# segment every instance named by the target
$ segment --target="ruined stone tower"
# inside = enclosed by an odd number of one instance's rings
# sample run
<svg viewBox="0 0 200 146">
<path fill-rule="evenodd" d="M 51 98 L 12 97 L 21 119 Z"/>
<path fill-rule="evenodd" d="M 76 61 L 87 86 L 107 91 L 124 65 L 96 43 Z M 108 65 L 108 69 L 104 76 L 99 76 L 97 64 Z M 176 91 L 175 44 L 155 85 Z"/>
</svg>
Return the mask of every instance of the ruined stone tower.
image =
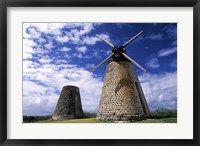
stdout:
<svg viewBox="0 0 200 146">
<path fill-rule="evenodd" d="M 64 119 L 70 119 L 79 118 L 83 117 L 83 113 L 81 101 L 80 95 L 79 88 L 75 86 L 64 86 L 61 93 L 57 103 L 56 108 L 52 117 L 53 120 Z"/>
<path fill-rule="evenodd" d="M 106 120 L 113 121 L 127 121 L 145 119 L 150 113 L 149 109 L 142 90 L 140 83 L 133 67 L 131 63 L 135 64 L 138 67 L 145 72 L 147 71 L 140 65 L 126 54 L 125 47 L 129 44 L 135 39 L 143 33 L 143 31 L 141 31 L 125 43 L 120 47 L 117 47 L 107 40 L 99 35 L 96 36 L 112 47 L 112 53 L 91 71 L 94 71 L 101 66 L 107 61 L 111 58 L 113 59 L 108 63 L 104 80 L 104 83 L 100 99 L 99 108 L 96 119 L 106 121 Z"/>
<path fill-rule="evenodd" d="M 137 120 L 144 119 L 148 116 L 150 112 L 143 93 L 140 83 L 131 63 L 131 62 L 125 60 L 121 61 L 112 61 L 107 65 L 106 74 L 104 79 L 104 83 L 100 100 L 99 108 L 96 119 L 105 121 L 107 120 L 114 121 L 124 121 Z"/>
</svg>

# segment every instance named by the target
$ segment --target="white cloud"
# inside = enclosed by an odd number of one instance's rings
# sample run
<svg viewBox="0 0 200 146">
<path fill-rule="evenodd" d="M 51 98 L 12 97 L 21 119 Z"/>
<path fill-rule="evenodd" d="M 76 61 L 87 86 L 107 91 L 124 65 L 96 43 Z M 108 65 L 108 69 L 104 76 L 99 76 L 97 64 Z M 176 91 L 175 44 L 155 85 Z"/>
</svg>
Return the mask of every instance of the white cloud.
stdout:
<svg viewBox="0 0 200 146">
<path fill-rule="evenodd" d="M 48 34 L 52 34 L 54 38 L 56 41 L 61 43 L 61 44 L 65 43 L 80 44 L 84 44 L 93 45 L 100 41 L 97 37 L 88 35 L 90 32 L 94 30 L 94 27 L 100 25 L 100 23 L 24 23 L 23 26 L 24 30 L 23 31 L 23 35 L 27 38 L 33 38 L 33 36 L 38 39 L 42 32 L 43 33 Z M 103 37 L 109 40 L 110 40 L 108 35 L 106 34 L 101 34 Z M 61 33 L 65 32 L 64 33 L 64 34 Z M 29 33 L 26 32 L 28 31 Z"/>
<path fill-rule="evenodd" d="M 91 72 L 74 64 L 69 64 L 69 58 L 73 57 L 84 58 L 88 58 L 89 56 L 85 54 L 88 49 L 84 46 L 76 48 L 77 52 L 71 55 L 65 54 L 64 58 L 60 57 L 60 53 L 55 51 L 68 52 L 72 49 L 67 47 L 62 47 L 57 50 L 52 50 L 54 46 L 52 39 L 63 45 L 63 43 L 69 43 L 82 45 L 83 44 L 94 44 L 100 40 L 96 40 L 93 37 L 93 42 L 86 41 L 85 37 L 87 36 L 87 39 L 91 39 L 92 37 L 88 35 L 94 28 L 94 26 L 100 24 L 86 23 L 58 23 L 54 24 L 42 23 L 36 23 L 30 24 L 26 23 L 22 26 L 24 26 L 23 33 L 24 40 L 23 45 L 23 51 L 24 59 L 30 59 L 23 61 L 23 115 L 47 115 L 52 114 L 55 108 L 58 98 L 63 86 L 68 85 L 74 85 L 80 88 L 82 102 L 83 108 L 86 111 L 96 112 L 98 107 L 99 99 L 101 90 L 103 83 L 102 79 L 94 76 Z M 51 57 L 49 56 L 52 51 L 56 54 L 57 52 L 57 57 Z M 42 34 L 46 37 L 40 37 L 35 33 Z M 32 36 L 34 35 L 37 36 L 35 41 Z"/>
<path fill-rule="evenodd" d="M 100 55 L 100 51 L 93 51 L 92 56 L 96 59 L 101 60 L 102 59 L 102 55 Z"/>
<path fill-rule="evenodd" d="M 88 49 L 84 46 L 80 47 L 77 47 L 76 50 L 81 53 L 85 54 Z"/>
<path fill-rule="evenodd" d="M 31 38 L 39 38 L 41 35 L 42 34 L 38 31 L 37 31 L 35 27 L 30 27 L 27 29 L 27 33 L 30 34 Z M 30 37 L 29 36 L 29 38 L 30 38 Z"/>
<path fill-rule="evenodd" d="M 155 68 L 159 68 L 160 66 L 158 62 L 158 59 L 156 58 L 152 58 L 151 60 L 150 58 L 146 64 L 147 67 L 155 69 Z"/>
<path fill-rule="evenodd" d="M 92 45 L 96 44 L 98 42 L 103 41 L 101 39 L 95 36 L 86 36 L 84 37 L 83 38 L 83 39 L 81 43 L 83 44 Z M 108 34 L 99 34 L 99 35 L 109 41 L 111 40 Z"/>
<path fill-rule="evenodd" d="M 85 58 L 83 59 L 87 59 L 91 58 L 91 56 L 83 54 L 84 53 L 73 53 L 72 56 L 77 58 L 81 59 Z"/>
<path fill-rule="evenodd" d="M 85 38 L 84 36 L 82 43 L 84 44 L 93 45 L 97 43 L 99 41 L 101 41 L 96 37 L 92 37 L 86 36 Z"/>
<path fill-rule="evenodd" d="M 177 25 L 171 24 L 167 26 L 162 29 L 165 30 L 168 36 L 169 37 L 175 39 L 177 38 Z"/>
<path fill-rule="evenodd" d="M 96 66 L 93 64 L 89 64 L 91 63 L 87 64 L 86 63 L 85 68 L 90 70 L 94 68 Z"/>
<path fill-rule="evenodd" d="M 30 39 L 23 39 L 23 46 L 28 47 L 34 47 L 38 45 L 32 40 Z"/>
<path fill-rule="evenodd" d="M 177 40 L 176 40 L 172 42 L 171 45 L 173 46 L 177 46 Z"/>
<path fill-rule="evenodd" d="M 39 62 L 43 64 L 50 63 L 51 61 L 50 57 L 46 55 L 47 56 L 41 56 L 43 57 L 39 59 Z"/>
<path fill-rule="evenodd" d="M 80 44 L 81 39 L 80 41 L 80 39 L 81 35 L 79 30 L 77 29 L 72 29 L 69 33 L 68 31 L 69 39 L 73 44 Z"/>
<path fill-rule="evenodd" d="M 177 66 L 177 60 L 175 59 L 173 59 L 169 65 L 174 68 L 178 67 Z"/>
<path fill-rule="evenodd" d="M 167 56 L 172 54 L 176 52 L 178 50 L 176 49 L 178 48 L 175 47 L 171 48 L 163 49 L 158 52 L 158 56 L 161 57 Z"/>
<path fill-rule="evenodd" d="M 46 43 L 46 40 L 41 37 L 38 39 L 38 41 L 41 45 L 42 44 Z"/>
<path fill-rule="evenodd" d="M 105 54 L 109 55 L 113 52 L 110 50 L 105 52 L 107 53 Z"/>
<path fill-rule="evenodd" d="M 65 25 L 65 23 L 31 23 L 31 26 L 36 27 L 39 31 L 47 34 L 60 35 L 61 33 L 60 29 L 62 29 Z"/>
<path fill-rule="evenodd" d="M 23 54 L 23 59 L 31 59 L 32 58 L 32 54 L 26 53 Z"/>
<path fill-rule="evenodd" d="M 65 47 L 63 47 L 58 50 L 62 52 L 67 52 L 71 51 L 71 48 Z"/>
<path fill-rule="evenodd" d="M 49 50 L 53 48 L 54 46 L 52 42 L 50 42 L 46 44 L 43 46 Z"/>
<path fill-rule="evenodd" d="M 34 41 L 26 39 L 24 39 L 23 42 L 23 59 L 31 59 L 32 57 L 32 53 L 34 52 L 33 47 L 35 47 L 37 45 Z"/>
<path fill-rule="evenodd" d="M 108 54 L 109 55 L 113 52 L 110 50 L 103 50 L 102 48 L 98 49 L 100 48 L 94 48 L 94 50 L 93 50 L 91 55 L 96 59 L 101 60 L 106 58 L 107 56 L 108 58 Z"/>
<path fill-rule="evenodd" d="M 88 37 L 90 36 L 84 37 L 94 29 L 94 25 L 95 26 L 100 24 L 92 23 L 43 23 L 37 24 L 39 23 L 35 23 L 31 25 L 33 25 L 40 31 L 47 34 L 53 34 L 56 40 L 61 43 L 64 44 L 62 43 L 70 42 L 74 44 L 95 44 L 96 40 L 94 37 Z M 69 29 L 71 30 L 64 30 L 65 34 L 64 36 L 61 32 L 61 30 L 65 28 Z"/>
<path fill-rule="evenodd" d="M 159 108 L 163 108 L 176 109 L 177 107 L 177 73 L 175 72 L 167 72 L 169 73 L 159 74 L 155 74 L 145 73 L 139 76 L 139 79 L 141 83 L 142 88 L 146 98 L 151 110 L 154 110 Z"/>
<path fill-rule="evenodd" d="M 40 84 L 38 84 L 32 81 L 23 81 L 23 115 L 44 115 L 48 115 L 52 113 L 52 110 L 50 110 L 55 108 L 55 103 L 57 100 L 57 94 L 54 93 L 54 89 L 50 87 L 46 87 Z M 42 110 L 42 114 L 41 113 Z"/>
<path fill-rule="evenodd" d="M 57 41 L 63 44 L 64 43 L 68 42 L 69 41 L 69 37 L 67 36 L 57 36 L 56 39 Z"/>
<path fill-rule="evenodd" d="M 31 61 L 24 61 L 23 78 L 24 78 L 23 85 L 23 96 L 24 104 L 23 113 L 29 115 L 33 114 L 35 115 L 39 115 L 52 114 L 54 110 L 60 93 L 63 86 L 68 85 L 74 85 L 80 87 L 83 109 L 86 111 L 96 112 L 98 107 L 99 99 L 101 90 L 103 83 L 101 79 L 93 76 L 93 74 L 83 68 L 78 67 L 75 65 L 68 64 L 66 63 L 62 63 L 58 65 L 52 64 L 44 64 L 40 65 L 36 63 L 36 64 Z M 38 111 L 34 109 L 36 107 L 41 108 Z"/>
<path fill-rule="evenodd" d="M 84 35 L 89 33 L 89 31 L 90 33 L 93 28 L 93 24 L 91 23 L 84 23 L 83 27 L 80 31 L 80 35 Z"/>
<path fill-rule="evenodd" d="M 32 36 L 26 32 L 27 30 L 28 27 L 29 29 L 30 25 L 29 23 L 23 23 L 23 38 L 30 38 Z"/>
<path fill-rule="evenodd" d="M 145 38 L 145 39 L 156 40 L 163 40 L 163 35 L 160 33 L 155 34 L 157 33 L 151 33 L 153 34 L 148 34 Z"/>
<path fill-rule="evenodd" d="M 111 40 L 108 34 L 104 34 L 103 33 L 99 34 L 100 36 L 109 41 L 111 41 Z M 100 38 L 99 39 L 102 41 Z"/>
</svg>

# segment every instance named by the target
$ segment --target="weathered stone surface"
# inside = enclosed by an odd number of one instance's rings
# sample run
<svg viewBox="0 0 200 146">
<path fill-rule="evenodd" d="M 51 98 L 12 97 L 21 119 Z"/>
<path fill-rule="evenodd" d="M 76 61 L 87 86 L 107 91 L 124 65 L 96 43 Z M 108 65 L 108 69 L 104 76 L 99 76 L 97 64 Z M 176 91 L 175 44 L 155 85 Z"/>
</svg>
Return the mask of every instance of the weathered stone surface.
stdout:
<svg viewBox="0 0 200 146">
<path fill-rule="evenodd" d="M 148 116 L 150 112 L 141 87 L 137 76 L 135 72 L 132 64 L 128 61 L 111 61 L 107 66 L 105 78 L 99 105 L 99 108 L 96 119 L 106 121 L 106 120 L 115 121 L 127 121 L 144 119 Z"/>
<path fill-rule="evenodd" d="M 57 103 L 56 108 L 52 117 L 53 120 L 62 119 L 70 119 L 79 118 L 83 117 L 83 113 L 81 101 L 80 95 L 79 88 L 75 86 L 64 86 L 61 93 Z"/>
</svg>

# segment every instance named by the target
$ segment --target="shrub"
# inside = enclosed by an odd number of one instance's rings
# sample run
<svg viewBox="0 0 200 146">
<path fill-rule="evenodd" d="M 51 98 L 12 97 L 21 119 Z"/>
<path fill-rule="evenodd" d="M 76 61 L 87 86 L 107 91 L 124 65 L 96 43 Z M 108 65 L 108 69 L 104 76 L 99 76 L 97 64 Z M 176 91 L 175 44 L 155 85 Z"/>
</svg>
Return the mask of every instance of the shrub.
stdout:
<svg viewBox="0 0 200 146">
<path fill-rule="evenodd" d="M 23 121 L 24 123 L 35 122 L 43 120 L 47 120 L 51 119 L 51 116 L 23 116 Z"/>
<path fill-rule="evenodd" d="M 177 110 L 173 110 L 162 108 L 160 108 L 156 110 L 152 112 L 151 113 L 151 118 L 160 118 L 173 117 L 177 117 Z"/>
<path fill-rule="evenodd" d="M 84 118 L 91 118 L 96 117 L 96 113 L 94 113 L 84 112 L 83 115 Z"/>
</svg>

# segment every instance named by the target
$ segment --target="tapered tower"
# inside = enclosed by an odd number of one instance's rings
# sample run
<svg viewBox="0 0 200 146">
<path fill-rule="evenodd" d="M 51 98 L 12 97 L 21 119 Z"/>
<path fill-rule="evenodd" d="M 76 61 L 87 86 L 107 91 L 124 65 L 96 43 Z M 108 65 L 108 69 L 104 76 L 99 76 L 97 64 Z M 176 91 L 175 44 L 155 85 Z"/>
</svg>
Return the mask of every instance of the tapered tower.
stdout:
<svg viewBox="0 0 200 146">
<path fill-rule="evenodd" d="M 67 85 L 69 86 L 64 86 L 62 90 L 56 106 L 56 108 L 52 117 L 53 120 L 64 119 L 70 119 L 79 118 L 83 117 L 83 113 L 81 101 L 80 95 L 79 88 L 75 86 Z"/>
<path fill-rule="evenodd" d="M 146 70 L 132 59 L 126 55 L 125 51 L 125 47 L 142 33 L 142 31 L 139 33 L 119 48 L 116 47 L 108 41 L 98 35 L 97 36 L 108 44 L 113 48 L 111 55 L 110 55 L 96 67 L 92 70 L 94 71 L 104 63 L 111 58 L 113 59 L 108 63 L 106 70 L 106 74 L 104 79 L 104 83 L 101 94 L 98 112 L 96 118 L 99 120 L 108 121 L 106 120 L 113 121 L 127 121 L 145 119 L 150 113 L 148 106 L 141 87 L 138 77 L 136 73 L 132 64 L 133 63 L 141 69 L 146 72 Z"/>
</svg>

